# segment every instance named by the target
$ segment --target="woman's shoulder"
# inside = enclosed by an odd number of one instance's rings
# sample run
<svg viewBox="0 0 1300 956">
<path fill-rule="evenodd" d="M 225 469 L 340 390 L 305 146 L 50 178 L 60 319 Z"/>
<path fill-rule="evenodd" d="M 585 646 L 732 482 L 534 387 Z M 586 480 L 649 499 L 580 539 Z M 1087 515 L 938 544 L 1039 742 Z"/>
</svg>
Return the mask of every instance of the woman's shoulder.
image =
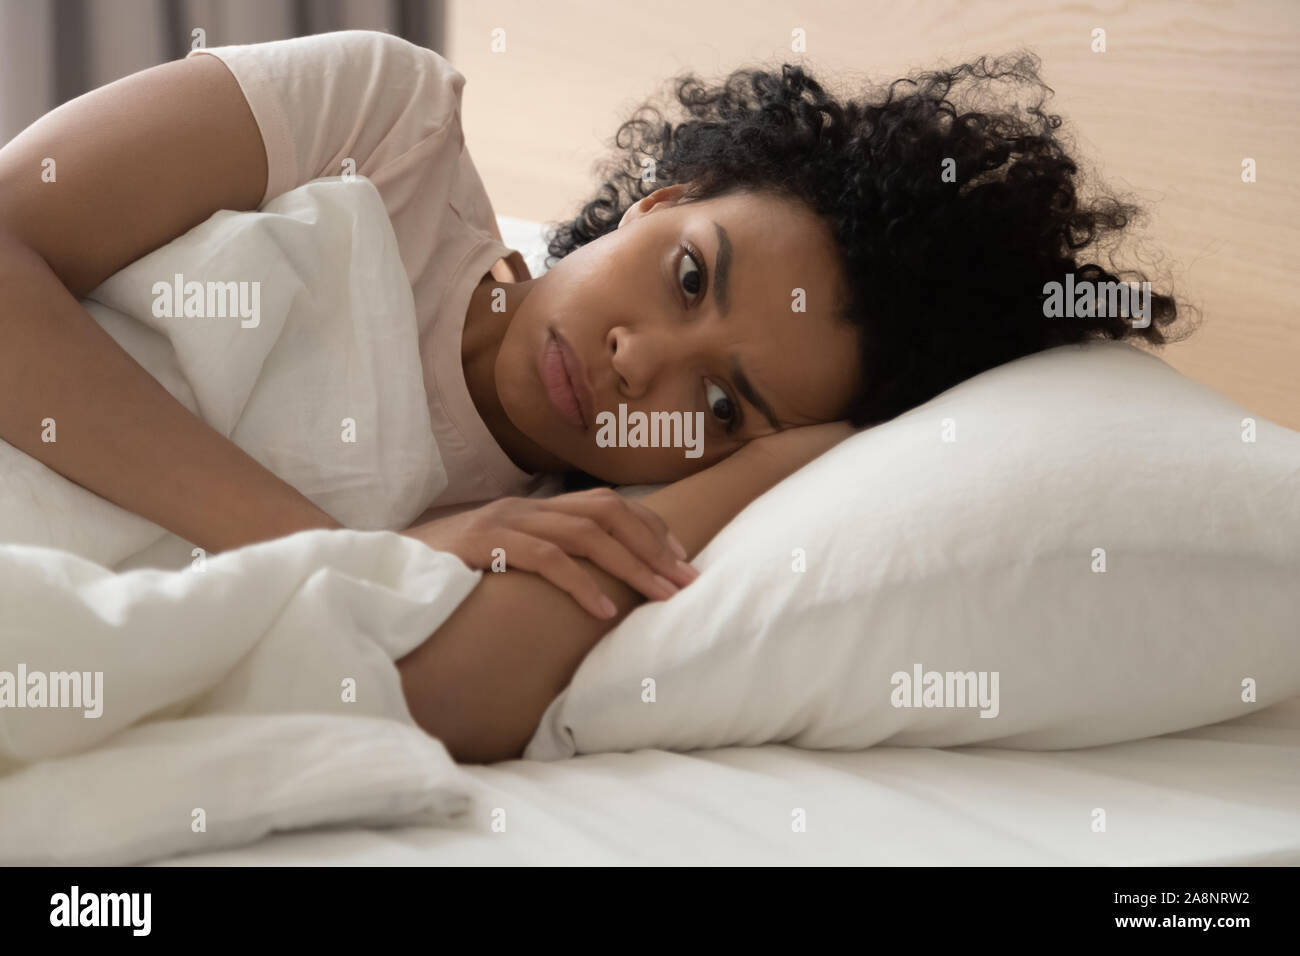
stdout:
<svg viewBox="0 0 1300 956">
<path fill-rule="evenodd" d="M 190 56 L 208 53 L 225 61 L 259 65 L 259 72 L 284 82 L 301 81 L 315 77 L 361 77 L 369 85 L 381 81 L 391 82 L 395 92 L 412 92 L 419 88 L 421 77 L 433 77 L 455 84 L 457 92 L 466 78 L 440 53 L 379 30 L 337 30 L 332 33 L 314 34 L 260 43 L 245 43 L 191 49 Z"/>
<path fill-rule="evenodd" d="M 268 158 L 269 174 L 265 200 L 317 177 L 341 174 L 343 161 L 350 159 L 356 172 L 371 175 L 421 142 L 451 130 L 459 115 L 464 76 L 439 53 L 393 35 L 375 31 L 349 30 L 261 43 L 195 49 L 190 55 L 207 54 L 219 58 L 236 78 L 260 128 Z"/>
<path fill-rule="evenodd" d="M 240 56 L 299 63 L 313 61 L 330 66 L 347 66 L 357 64 L 372 66 L 377 63 L 391 62 L 400 66 L 458 72 L 440 53 L 389 33 L 369 30 L 346 30 L 312 34 L 266 42 L 197 47 L 190 51 L 190 56 L 206 53 L 222 55 L 235 50 Z"/>
<path fill-rule="evenodd" d="M 210 54 L 221 59 L 236 76 L 244 90 L 274 84 L 281 97 L 311 112 L 320 120 L 340 101 L 423 115 L 425 124 L 443 122 L 457 110 L 466 77 L 441 54 L 392 34 L 366 30 L 346 30 L 259 43 L 197 48 L 188 55 Z"/>
</svg>

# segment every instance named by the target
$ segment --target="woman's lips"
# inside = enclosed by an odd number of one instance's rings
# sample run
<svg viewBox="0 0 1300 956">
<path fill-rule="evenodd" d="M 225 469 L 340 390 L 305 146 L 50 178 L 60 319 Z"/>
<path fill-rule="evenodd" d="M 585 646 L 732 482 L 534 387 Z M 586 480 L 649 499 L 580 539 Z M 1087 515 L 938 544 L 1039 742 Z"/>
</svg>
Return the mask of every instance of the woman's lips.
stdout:
<svg viewBox="0 0 1300 956">
<path fill-rule="evenodd" d="M 572 349 L 559 333 L 551 330 L 546 340 L 540 362 L 541 378 L 553 405 L 565 420 L 585 430 L 591 418 L 592 403 L 590 390 L 586 383 L 584 370 L 580 361 Z"/>
</svg>

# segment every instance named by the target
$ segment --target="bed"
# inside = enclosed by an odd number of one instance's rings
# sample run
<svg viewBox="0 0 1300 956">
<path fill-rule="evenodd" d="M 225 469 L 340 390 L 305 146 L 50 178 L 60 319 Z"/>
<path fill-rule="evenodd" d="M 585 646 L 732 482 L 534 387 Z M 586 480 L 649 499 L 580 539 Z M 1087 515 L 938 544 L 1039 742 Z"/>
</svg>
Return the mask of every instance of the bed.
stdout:
<svg viewBox="0 0 1300 956">
<path fill-rule="evenodd" d="M 94 673 L 114 697 L 20 704 L 0 717 L 0 861 L 31 864 L 612 864 L 1171 865 L 1300 864 L 1300 433 L 1268 421 L 1122 341 L 1041 351 L 978 375 L 890 421 L 859 432 L 757 498 L 692 559 L 701 576 L 671 600 L 642 604 L 596 645 L 543 715 L 520 761 L 464 767 L 411 722 L 394 663 L 435 631 L 484 573 L 385 529 L 409 524 L 429 497 L 423 465 L 408 489 L 361 489 L 347 467 L 335 511 L 350 530 L 312 530 L 210 556 L 50 474 L 16 451 L 0 474 L 34 506 L 0 512 L 0 646 L 27 691 L 31 674 Z M 270 262 L 292 234 L 309 263 L 343 249 L 365 253 L 313 274 L 332 284 L 384 282 L 398 327 L 413 328 L 406 283 L 382 203 L 371 185 L 321 179 L 237 219 L 238 241 L 219 246 L 239 275 L 242 257 Z M 427 431 L 419 367 L 392 374 L 414 347 L 393 336 L 381 381 L 401 390 L 373 400 L 387 415 L 367 477 L 384 478 L 384 448 L 410 449 Z M 369 341 L 348 331 L 378 314 L 373 288 L 364 311 L 335 310 L 344 292 L 292 297 L 269 339 L 275 348 L 299 324 L 335 323 L 344 342 Z M 137 267 L 171 275 L 153 257 L 180 257 L 225 221 L 218 216 L 121 273 L 96 294 L 111 302 Z M 294 376 L 298 364 L 263 362 L 254 336 L 180 323 L 174 354 L 211 354 L 200 334 L 239 334 L 252 364 Z M 545 270 L 540 224 L 502 218 L 501 235 L 538 276 Z M 241 406 L 240 428 L 285 417 L 213 379 L 195 383 Z M 340 446 L 328 414 L 324 436 L 294 460 L 327 462 Z M 280 451 L 292 440 L 270 426 L 248 438 Z M 123 328 L 150 306 L 121 298 Z"/>
<path fill-rule="evenodd" d="M 163 862 L 178 865 L 683 865 L 845 864 L 858 865 L 1300 865 L 1300 696 L 1238 718 L 1149 738 L 1080 749 L 1033 751 L 986 746 L 940 748 L 884 746 L 848 751 L 806 749 L 784 745 L 732 746 L 675 752 L 651 748 L 630 752 L 581 754 L 564 760 L 522 760 L 466 768 L 472 783 L 470 808 L 451 825 L 381 828 L 338 827 L 279 833 L 244 848 L 172 858 Z M 503 216 L 499 221 L 505 243 L 521 251 L 535 276 L 544 271 L 539 226 Z"/>
<path fill-rule="evenodd" d="M 940 749 L 880 747 L 858 752 L 817 752 L 776 745 L 683 753 L 656 751 L 582 756 L 562 762 L 515 761 L 472 769 L 475 807 L 458 826 L 384 829 L 324 829 L 278 834 L 243 849 L 175 858 L 176 865 L 799 865 L 1300 865 L 1300 702 L 1298 698 L 1243 718 L 1170 735 L 1084 750 L 1034 753 L 979 747 Z M 1107 830 L 1093 833 L 1091 814 L 1097 806 L 1107 810 Z M 792 832 L 793 809 L 807 810 L 807 832 Z M 493 810 L 506 813 L 506 832 L 493 832 Z"/>
</svg>

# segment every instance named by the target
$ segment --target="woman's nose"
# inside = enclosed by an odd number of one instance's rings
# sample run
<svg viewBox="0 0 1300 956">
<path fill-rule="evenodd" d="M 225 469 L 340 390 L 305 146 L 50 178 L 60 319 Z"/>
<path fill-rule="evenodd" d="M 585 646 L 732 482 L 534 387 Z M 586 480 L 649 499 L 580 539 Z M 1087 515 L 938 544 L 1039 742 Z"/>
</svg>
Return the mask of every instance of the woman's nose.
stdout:
<svg viewBox="0 0 1300 956">
<path fill-rule="evenodd" d="M 636 398 L 642 387 L 642 375 L 638 367 L 643 351 L 639 346 L 634 351 L 631 333 L 626 327 L 618 326 L 611 329 L 607 339 L 607 344 L 610 362 L 616 377 L 616 386 L 623 397 Z"/>
<path fill-rule="evenodd" d="M 607 339 L 608 356 L 616 377 L 616 383 L 625 397 L 633 399 L 642 397 L 648 392 L 665 369 L 681 363 L 689 344 L 678 330 L 631 330 L 622 326 L 611 329 Z"/>
<path fill-rule="evenodd" d="M 706 329 L 684 328 L 680 325 L 644 326 L 634 329 L 624 325 L 615 325 L 606 338 L 607 353 L 616 376 L 615 383 L 625 398 L 644 398 L 662 378 L 670 375 L 674 369 L 705 360 L 720 347 L 720 342 L 706 334 Z"/>
</svg>

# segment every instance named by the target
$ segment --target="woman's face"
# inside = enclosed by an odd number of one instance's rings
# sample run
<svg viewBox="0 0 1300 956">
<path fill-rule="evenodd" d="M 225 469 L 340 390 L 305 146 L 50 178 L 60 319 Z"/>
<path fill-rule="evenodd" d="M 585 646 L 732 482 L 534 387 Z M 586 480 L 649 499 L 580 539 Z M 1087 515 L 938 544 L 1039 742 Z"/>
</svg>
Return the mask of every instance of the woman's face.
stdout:
<svg viewBox="0 0 1300 956">
<path fill-rule="evenodd" d="M 611 483 L 658 483 L 679 479 L 723 458 L 749 440 L 783 428 L 843 419 L 858 383 L 856 329 L 831 319 L 840 278 L 830 230 L 801 203 L 764 193 L 740 192 L 697 202 L 682 202 L 683 186 L 659 188 L 626 211 L 618 229 L 573 251 L 537 280 L 509 324 L 498 352 L 495 375 L 497 392 L 510 421 L 532 441 L 572 466 Z M 645 413 L 644 439 L 657 435 L 662 447 L 635 447 L 637 413 Z M 655 414 L 677 412 L 682 428 L 660 431 L 669 418 Z M 702 415 L 702 434 L 694 433 Z"/>
</svg>

